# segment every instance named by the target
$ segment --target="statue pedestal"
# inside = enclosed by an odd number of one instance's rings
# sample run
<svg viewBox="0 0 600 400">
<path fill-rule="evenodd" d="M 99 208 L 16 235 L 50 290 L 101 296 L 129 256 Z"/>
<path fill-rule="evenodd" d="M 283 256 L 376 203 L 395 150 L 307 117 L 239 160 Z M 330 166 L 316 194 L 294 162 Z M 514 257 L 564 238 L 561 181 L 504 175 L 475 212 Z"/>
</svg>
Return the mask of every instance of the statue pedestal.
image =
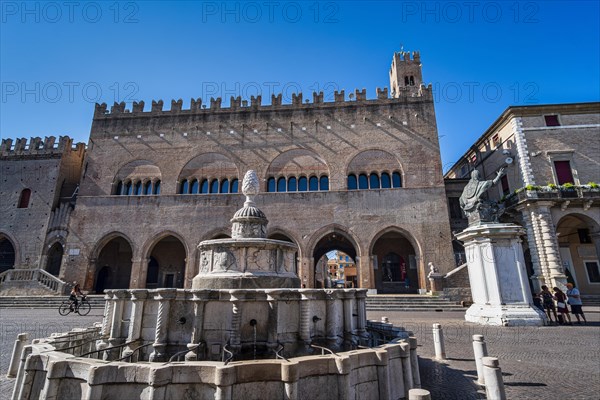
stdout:
<svg viewBox="0 0 600 400">
<path fill-rule="evenodd" d="M 444 274 L 438 273 L 430 273 L 428 276 L 430 284 L 430 289 L 432 294 L 437 294 L 443 291 L 443 280 Z"/>
<path fill-rule="evenodd" d="M 457 235 L 458 239 L 464 242 L 473 301 L 473 305 L 467 310 L 465 317 L 466 321 L 487 325 L 518 326 L 540 326 L 545 324 L 545 317 L 543 312 L 533 305 L 532 297 L 529 290 L 520 236 L 525 233 L 523 228 L 513 224 L 489 223 L 469 227 Z"/>
</svg>

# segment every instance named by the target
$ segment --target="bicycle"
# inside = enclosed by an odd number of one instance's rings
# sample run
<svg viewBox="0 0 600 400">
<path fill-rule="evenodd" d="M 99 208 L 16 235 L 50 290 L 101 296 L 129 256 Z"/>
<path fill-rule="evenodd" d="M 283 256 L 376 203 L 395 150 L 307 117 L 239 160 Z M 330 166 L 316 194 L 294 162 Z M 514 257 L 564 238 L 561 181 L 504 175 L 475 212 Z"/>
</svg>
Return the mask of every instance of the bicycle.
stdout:
<svg viewBox="0 0 600 400">
<path fill-rule="evenodd" d="M 80 316 L 84 316 L 89 313 L 91 309 L 91 305 L 88 300 L 86 296 L 83 296 L 76 306 L 73 300 L 68 299 L 62 302 L 60 306 L 58 311 L 61 316 L 65 316 L 73 312 L 77 312 Z"/>
</svg>

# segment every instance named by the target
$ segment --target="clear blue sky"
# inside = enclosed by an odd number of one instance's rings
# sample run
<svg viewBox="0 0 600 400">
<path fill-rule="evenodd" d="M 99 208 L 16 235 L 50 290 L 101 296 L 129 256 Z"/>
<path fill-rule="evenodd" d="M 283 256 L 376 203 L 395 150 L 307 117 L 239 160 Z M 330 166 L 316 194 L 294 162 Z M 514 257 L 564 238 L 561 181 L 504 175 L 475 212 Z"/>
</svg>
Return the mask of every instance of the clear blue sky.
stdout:
<svg viewBox="0 0 600 400">
<path fill-rule="evenodd" d="M 599 1 L 445 2 L 400 1 L 378 2 L 338 1 L 307 2 L 265 0 L 225 3 L 218 1 L 168 3 L 152 2 L 39 2 L 1 1 L 0 135 L 4 138 L 69 135 L 87 143 L 95 102 L 144 100 L 148 109 L 152 99 L 163 99 L 167 110 L 171 99 L 182 98 L 187 109 L 190 97 L 202 97 L 206 103 L 211 96 L 222 96 L 226 105 L 233 94 L 247 97 L 260 91 L 269 102 L 271 91 L 284 92 L 284 101 L 300 88 L 312 100 L 312 90 L 324 90 L 326 99 L 333 100 L 333 89 L 366 88 L 368 97 L 375 98 L 375 88 L 389 86 L 388 71 L 394 50 L 421 50 L 424 80 L 434 86 L 443 165 L 445 171 L 509 105 L 596 101 L 600 99 Z"/>
</svg>

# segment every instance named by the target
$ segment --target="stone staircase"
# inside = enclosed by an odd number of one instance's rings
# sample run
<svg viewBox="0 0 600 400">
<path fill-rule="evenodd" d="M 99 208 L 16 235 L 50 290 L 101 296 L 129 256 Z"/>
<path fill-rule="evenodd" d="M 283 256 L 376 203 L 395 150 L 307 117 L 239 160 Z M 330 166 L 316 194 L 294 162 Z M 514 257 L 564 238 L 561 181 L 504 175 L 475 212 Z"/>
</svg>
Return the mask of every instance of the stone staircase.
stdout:
<svg viewBox="0 0 600 400">
<path fill-rule="evenodd" d="M 49 308 L 58 309 L 60 305 L 63 301 L 68 299 L 68 296 L 0 296 L 0 309 L 5 308 Z M 104 295 L 88 295 L 87 298 L 89 300 L 90 304 L 93 309 L 103 309 L 105 304 Z"/>
<path fill-rule="evenodd" d="M 583 304 L 583 309 L 585 313 L 585 307 L 588 306 L 600 307 L 600 295 L 581 295 L 581 299 Z"/>
<path fill-rule="evenodd" d="M 368 295 L 366 299 L 366 307 L 367 311 L 466 311 L 466 308 L 459 303 L 452 301 L 447 298 L 442 296 L 420 295 Z"/>
</svg>

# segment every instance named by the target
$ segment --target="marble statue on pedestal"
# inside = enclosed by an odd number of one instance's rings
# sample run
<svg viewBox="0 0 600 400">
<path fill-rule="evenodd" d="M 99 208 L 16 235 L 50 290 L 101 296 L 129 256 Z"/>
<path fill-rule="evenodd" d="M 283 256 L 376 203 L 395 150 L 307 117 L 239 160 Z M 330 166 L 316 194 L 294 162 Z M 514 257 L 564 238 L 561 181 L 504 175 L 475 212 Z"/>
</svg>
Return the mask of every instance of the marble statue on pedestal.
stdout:
<svg viewBox="0 0 600 400">
<path fill-rule="evenodd" d="M 481 199 L 483 194 L 499 181 L 504 170 L 502 167 L 494 180 L 480 181 L 478 170 L 474 171 L 460 198 L 461 207 L 469 219 L 469 227 L 455 236 L 463 242 L 467 260 L 473 303 L 464 315 L 467 321 L 488 325 L 502 325 L 506 326 L 523 325 L 543 326 L 545 319 L 543 313 L 534 305 L 528 285 L 527 276 L 520 236 L 526 232 L 523 228 L 514 224 L 499 223 L 498 218 L 501 212 L 497 203 Z"/>
</svg>

